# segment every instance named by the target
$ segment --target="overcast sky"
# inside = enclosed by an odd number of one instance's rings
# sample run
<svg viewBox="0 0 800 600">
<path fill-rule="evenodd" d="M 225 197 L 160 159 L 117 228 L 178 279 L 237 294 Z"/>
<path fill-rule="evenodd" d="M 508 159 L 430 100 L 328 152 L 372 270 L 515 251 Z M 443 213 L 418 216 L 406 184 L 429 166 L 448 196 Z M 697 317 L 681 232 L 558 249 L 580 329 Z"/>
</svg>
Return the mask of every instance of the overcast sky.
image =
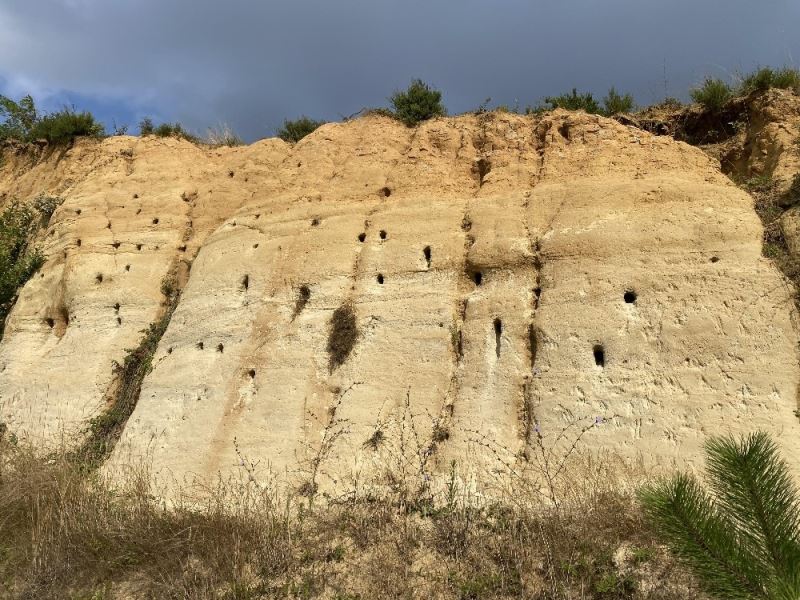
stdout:
<svg viewBox="0 0 800 600">
<path fill-rule="evenodd" d="M 603 96 L 610 85 L 633 93 L 639 104 L 653 103 L 666 95 L 688 98 L 688 89 L 709 74 L 728 78 L 759 65 L 800 65 L 800 0 L 287 0 L 0 0 L 0 93 L 16 97 L 30 92 L 41 106 L 52 110 L 67 104 L 94 111 L 106 124 L 129 124 L 133 133 L 140 118 L 148 114 L 158 121 L 179 121 L 199 134 L 212 124 L 227 123 L 248 140 L 271 136 L 284 119 L 305 115 L 333 121 L 367 106 L 386 106 L 388 96 L 417 76 L 441 89 L 448 109 L 454 114 L 475 108 L 488 96 L 493 104 L 526 105 L 575 87 Z"/>
</svg>

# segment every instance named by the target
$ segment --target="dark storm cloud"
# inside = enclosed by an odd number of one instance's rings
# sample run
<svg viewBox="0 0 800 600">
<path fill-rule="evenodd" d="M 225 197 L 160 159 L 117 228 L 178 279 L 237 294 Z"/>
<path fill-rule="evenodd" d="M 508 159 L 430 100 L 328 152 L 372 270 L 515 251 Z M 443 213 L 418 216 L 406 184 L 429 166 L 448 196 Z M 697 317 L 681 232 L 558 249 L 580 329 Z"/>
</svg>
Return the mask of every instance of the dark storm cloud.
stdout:
<svg viewBox="0 0 800 600">
<path fill-rule="evenodd" d="M 800 38 L 794 34 L 800 21 L 800 4 L 795 0 L 527 0 L 400 0 L 288 0 L 281 2 L 250 0 L 0 0 L 0 91 L 15 95 L 29 92 L 50 108 L 70 102 L 96 110 L 104 119 L 133 122 L 147 113 L 161 120 L 178 120 L 201 132 L 209 125 L 226 122 L 250 139 L 271 134 L 284 118 L 303 114 L 333 120 L 366 106 L 385 105 L 388 94 L 418 76 L 441 88 L 452 113 L 474 108 L 490 95 L 496 103 L 525 105 L 576 86 L 602 95 L 610 85 L 633 93 L 641 104 L 672 95 L 685 97 L 687 89 L 708 73 L 724 76 L 762 64 L 782 65 L 800 60 Z"/>
</svg>

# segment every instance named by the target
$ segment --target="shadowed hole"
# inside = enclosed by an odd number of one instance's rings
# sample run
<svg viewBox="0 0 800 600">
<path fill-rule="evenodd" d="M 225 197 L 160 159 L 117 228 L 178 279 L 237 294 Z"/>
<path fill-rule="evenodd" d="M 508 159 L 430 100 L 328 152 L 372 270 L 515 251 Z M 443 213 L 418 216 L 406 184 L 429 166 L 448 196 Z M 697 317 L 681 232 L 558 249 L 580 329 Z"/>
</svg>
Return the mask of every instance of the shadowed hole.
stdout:
<svg viewBox="0 0 800 600">
<path fill-rule="evenodd" d="M 250 369 L 248 372 L 249 377 L 252 379 L 254 379 L 256 375 L 256 373 L 255 369 Z"/>
<path fill-rule="evenodd" d="M 597 344 L 593 348 L 593 354 L 596 366 L 604 368 L 605 364 L 605 353 L 604 349 L 602 345 Z"/>
<path fill-rule="evenodd" d="M 377 280 L 378 284 L 383 285 L 384 283 L 384 278 L 383 274 L 378 274 L 377 276 Z"/>
<path fill-rule="evenodd" d="M 159 218 L 153 218 L 152 222 L 155 226 L 156 225 L 159 223 Z"/>
<path fill-rule="evenodd" d="M 379 193 L 383 197 L 389 197 L 392 193 L 390 188 L 386 187 L 382 187 Z"/>
<path fill-rule="evenodd" d="M 366 233 L 362 233 L 358 235 L 358 240 L 363 243 L 365 241 L 366 237 Z"/>
<path fill-rule="evenodd" d="M 224 345 L 221 343 L 220 342 L 217 346 L 217 352 L 222 353 L 223 353 L 224 349 Z"/>
<path fill-rule="evenodd" d="M 637 295 L 635 291 L 631 290 L 626 290 L 623 296 L 623 298 L 625 303 L 631 304 L 635 303 L 637 299 Z"/>
<path fill-rule="evenodd" d="M 249 275 L 245 274 L 241 281 L 241 288 L 246 291 L 249 287 Z"/>
<path fill-rule="evenodd" d="M 720 260 L 719 257 L 715 256 L 712 256 L 709 262 L 716 263 Z"/>
<path fill-rule="evenodd" d="M 317 217 L 313 218 L 311 222 L 311 226 L 315 227 L 319 225 L 320 223 L 320 222 L 319 218 L 315 218 Z"/>
<path fill-rule="evenodd" d="M 387 237 L 387 233 L 384 229 L 379 232 L 379 236 L 381 240 L 385 240 Z"/>
<path fill-rule="evenodd" d="M 423 250 L 423 254 L 427 264 L 427 266 L 429 269 L 431 265 L 432 253 L 431 248 L 430 246 L 426 246 Z"/>
<path fill-rule="evenodd" d="M 472 273 L 472 279 L 476 286 L 481 286 L 483 281 L 483 276 L 482 272 L 478 271 L 476 271 Z"/>
<path fill-rule="evenodd" d="M 500 355 L 501 347 L 502 325 L 502 322 L 500 318 L 495 318 L 493 323 L 496 341 L 496 355 L 499 359 Z"/>
</svg>

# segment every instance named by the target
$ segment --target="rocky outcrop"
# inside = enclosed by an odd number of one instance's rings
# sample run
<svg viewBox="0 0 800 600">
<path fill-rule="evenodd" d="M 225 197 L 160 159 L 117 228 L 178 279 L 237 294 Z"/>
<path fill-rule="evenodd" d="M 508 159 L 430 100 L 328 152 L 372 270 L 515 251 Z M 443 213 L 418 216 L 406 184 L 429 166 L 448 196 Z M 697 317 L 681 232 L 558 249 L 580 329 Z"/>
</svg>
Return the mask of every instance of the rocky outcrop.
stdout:
<svg viewBox="0 0 800 600">
<path fill-rule="evenodd" d="M 323 127 L 293 147 L 272 139 L 243 148 L 206 150 L 182 141 L 120 137 L 80 143 L 66 154 L 23 168 L 10 160 L 0 182 L 8 198 L 55 190 L 65 197 L 43 242 L 49 261 L 21 293 L 0 346 L 0 417 L 12 430 L 40 441 L 76 440 L 89 419 L 103 412 L 114 382 L 113 361 L 121 362 L 162 308 L 162 279 L 172 273 L 183 292 L 109 465 L 114 468 L 146 456 L 159 476 L 183 482 L 246 471 L 257 478 L 269 472 L 307 486 L 328 486 L 387 472 L 426 477 L 457 463 L 484 478 L 568 452 L 574 444 L 655 466 L 694 463 L 708 434 L 764 429 L 776 435 L 792 459 L 800 459 L 797 344 L 790 287 L 761 252 L 761 226 L 749 196 L 735 187 L 701 150 L 599 117 L 558 111 L 539 118 L 493 113 L 430 121 L 414 130 L 377 115 Z"/>
</svg>

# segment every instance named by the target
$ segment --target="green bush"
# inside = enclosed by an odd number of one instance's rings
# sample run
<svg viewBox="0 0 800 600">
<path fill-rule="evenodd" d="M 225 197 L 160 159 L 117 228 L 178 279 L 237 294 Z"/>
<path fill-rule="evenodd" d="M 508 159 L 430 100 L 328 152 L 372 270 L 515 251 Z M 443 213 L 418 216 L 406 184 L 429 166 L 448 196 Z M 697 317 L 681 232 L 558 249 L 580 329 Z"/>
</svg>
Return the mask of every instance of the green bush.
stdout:
<svg viewBox="0 0 800 600">
<path fill-rule="evenodd" d="M 437 116 L 446 116 L 446 110 L 441 101 L 442 93 L 418 79 L 412 81 L 408 88 L 404 91 L 397 91 L 390 98 L 394 111 L 395 117 L 410 127 L 415 126 L 421 122 Z"/>
<path fill-rule="evenodd" d="M 59 111 L 46 115 L 35 122 L 29 133 L 30 141 L 44 139 L 53 144 L 65 144 L 71 142 L 77 137 L 99 137 L 105 134 L 103 125 L 97 122 L 92 114 L 88 112 L 76 112 L 70 108 L 66 108 Z"/>
<path fill-rule="evenodd" d="M 700 104 L 707 110 L 714 112 L 720 111 L 726 103 L 733 98 L 734 92 L 730 85 L 720 79 L 710 77 L 705 79 L 703 84 L 699 87 L 694 89 L 690 92 L 691 98 L 696 102 Z"/>
<path fill-rule="evenodd" d="M 173 137 L 185 139 L 192 142 L 199 142 L 198 137 L 186 131 L 179 122 L 171 123 L 162 123 L 155 126 L 151 118 L 145 117 L 139 122 L 140 136 L 154 135 L 158 137 Z"/>
<path fill-rule="evenodd" d="M 769 67 L 765 67 L 757 70 L 743 78 L 740 87 L 740 93 L 747 94 L 757 91 L 764 91 L 771 88 L 790 89 L 800 92 L 800 71 L 794 68 L 786 67 L 779 69 L 773 69 Z"/>
<path fill-rule="evenodd" d="M 24 204 L 13 200 L 0 216 L 0 338 L 2 334 L 6 318 L 12 307 L 18 290 L 43 264 L 44 258 L 39 250 L 30 246 L 31 240 L 42 220 L 42 215 L 31 205 Z"/>
<path fill-rule="evenodd" d="M 682 474 L 643 489 L 640 496 L 645 511 L 668 546 L 697 576 L 704 587 L 712 596 L 722 599 L 747 599 L 786 600 L 800 598 L 800 496 L 775 445 L 766 434 L 759 432 L 738 440 L 731 437 L 711 438 L 706 445 L 707 462 L 706 477 L 712 492 L 707 492 L 693 476 Z"/>
<path fill-rule="evenodd" d="M 290 143 L 296 143 L 326 123 L 323 121 L 318 121 L 302 115 L 300 118 L 293 120 L 284 120 L 283 126 L 277 132 L 278 137 L 283 140 Z"/>
<path fill-rule="evenodd" d="M 568 110 L 582 110 L 591 114 L 601 114 L 602 110 L 599 104 L 590 92 L 583 94 L 579 94 L 576 88 L 573 88 L 571 93 L 545 97 L 544 101 L 545 105 L 544 110 L 552 110 L 558 108 L 562 108 Z"/>
<path fill-rule="evenodd" d="M 77 112 L 71 108 L 65 108 L 59 111 L 43 115 L 39 115 L 31 96 L 25 96 L 18 103 L 4 96 L 0 96 L 0 117 L 3 121 L 0 125 L 0 140 L 15 139 L 25 142 L 31 142 L 43 139 L 52 144 L 66 144 L 81 136 L 98 137 L 104 135 L 104 127 L 88 112 Z"/>
<path fill-rule="evenodd" d="M 634 107 L 634 100 L 632 95 L 628 93 L 620 95 L 612 85 L 603 101 L 604 107 L 603 113 L 608 116 L 611 116 L 622 113 L 629 113 L 633 111 Z"/>
</svg>

